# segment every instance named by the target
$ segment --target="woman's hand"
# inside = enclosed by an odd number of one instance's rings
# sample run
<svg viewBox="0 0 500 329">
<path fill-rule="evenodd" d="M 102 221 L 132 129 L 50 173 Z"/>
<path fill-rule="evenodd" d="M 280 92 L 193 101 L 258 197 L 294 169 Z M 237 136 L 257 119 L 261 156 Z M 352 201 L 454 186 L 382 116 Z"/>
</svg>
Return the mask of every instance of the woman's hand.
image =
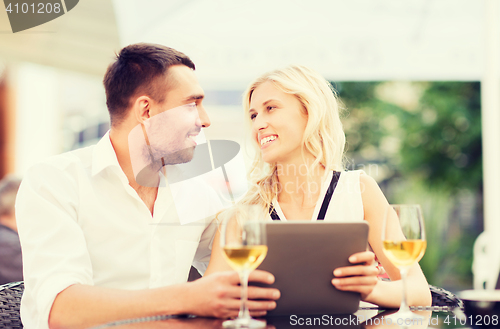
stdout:
<svg viewBox="0 0 500 329">
<path fill-rule="evenodd" d="M 378 282 L 377 276 L 379 273 L 375 259 L 375 254 L 369 250 L 351 255 L 348 260 L 354 265 L 335 269 L 333 273 L 335 277 L 332 281 L 332 283 L 338 290 L 349 291 L 353 291 L 361 293 L 361 299 L 366 300 Z"/>
</svg>

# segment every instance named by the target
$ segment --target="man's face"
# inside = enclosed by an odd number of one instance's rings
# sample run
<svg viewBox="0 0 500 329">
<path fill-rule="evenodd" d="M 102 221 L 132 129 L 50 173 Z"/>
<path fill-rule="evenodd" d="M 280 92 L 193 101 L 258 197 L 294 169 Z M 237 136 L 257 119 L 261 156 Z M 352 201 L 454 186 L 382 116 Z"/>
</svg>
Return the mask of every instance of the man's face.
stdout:
<svg viewBox="0 0 500 329">
<path fill-rule="evenodd" d="M 210 126 L 210 121 L 206 112 L 202 104 L 204 93 L 198 82 L 193 70 L 183 65 L 177 65 L 169 68 L 166 78 L 170 87 L 165 95 L 165 99 L 163 103 L 153 103 L 150 110 L 150 118 L 144 123 L 151 148 L 151 152 L 155 161 L 161 161 L 162 158 L 164 164 L 175 164 L 189 162 L 193 158 L 194 150 L 196 144 L 195 139 L 202 127 L 206 127 Z"/>
</svg>

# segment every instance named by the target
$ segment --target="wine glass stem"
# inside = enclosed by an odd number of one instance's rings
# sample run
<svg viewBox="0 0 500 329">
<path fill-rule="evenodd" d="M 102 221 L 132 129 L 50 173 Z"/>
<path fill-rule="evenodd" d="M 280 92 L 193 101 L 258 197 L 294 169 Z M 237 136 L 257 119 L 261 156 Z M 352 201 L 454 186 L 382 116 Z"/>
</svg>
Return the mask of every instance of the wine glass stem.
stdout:
<svg viewBox="0 0 500 329">
<path fill-rule="evenodd" d="M 245 269 L 239 273 L 240 278 L 241 290 L 241 304 L 239 313 L 238 318 L 243 319 L 250 319 L 250 316 L 247 304 L 248 284 L 249 271 Z"/>
<path fill-rule="evenodd" d="M 410 312 L 410 309 L 407 303 L 406 283 L 407 279 L 408 268 L 404 268 L 400 269 L 402 284 L 402 298 L 400 307 L 400 311 Z"/>
</svg>

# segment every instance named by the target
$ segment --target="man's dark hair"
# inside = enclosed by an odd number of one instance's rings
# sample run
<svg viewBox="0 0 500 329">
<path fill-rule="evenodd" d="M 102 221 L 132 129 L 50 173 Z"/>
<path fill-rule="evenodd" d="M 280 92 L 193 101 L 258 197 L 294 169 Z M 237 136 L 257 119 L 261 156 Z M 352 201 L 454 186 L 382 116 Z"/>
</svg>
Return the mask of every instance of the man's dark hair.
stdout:
<svg viewBox="0 0 500 329">
<path fill-rule="evenodd" d="M 106 102 L 110 115 L 111 125 L 119 124 L 125 116 L 132 97 L 141 93 L 145 94 L 160 103 L 164 101 L 166 91 L 169 86 L 166 80 L 168 67 L 175 65 L 184 65 L 194 70 L 195 66 L 188 56 L 174 49 L 156 44 L 141 43 L 137 44 L 133 44 L 123 48 L 117 56 L 116 60 L 108 66 L 103 82 L 105 88 L 107 100 Z"/>
</svg>

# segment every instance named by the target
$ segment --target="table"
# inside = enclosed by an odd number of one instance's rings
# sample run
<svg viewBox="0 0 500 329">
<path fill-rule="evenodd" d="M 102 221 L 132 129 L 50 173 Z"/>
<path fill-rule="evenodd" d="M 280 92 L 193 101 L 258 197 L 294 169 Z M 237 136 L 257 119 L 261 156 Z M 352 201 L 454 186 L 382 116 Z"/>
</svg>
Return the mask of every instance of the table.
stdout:
<svg viewBox="0 0 500 329">
<path fill-rule="evenodd" d="M 395 310 L 381 311 L 376 316 L 368 318 L 358 313 L 345 315 L 306 315 L 271 317 L 263 320 L 267 322 L 266 329 L 281 329 L 302 328 L 306 329 L 327 328 L 358 329 L 390 329 L 402 328 L 398 323 L 388 320 L 385 317 L 395 312 Z M 135 319 L 115 322 L 93 328 L 94 329 L 116 328 L 123 329 L 137 329 L 141 328 L 152 329 L 161 329 L 165 328 L 172 329 L 221 329 L 223 320 L 219 319 L 189 316 L 158 316 L 158 317 Z M 412 329 L 457 328 L 470 329 L 469 325 L 463 321 L 463 326 L 460 322 L 460 318 L 452 312 L 441 312 L 419 311 L 418 313 L 427 318 L 423 321 L 411 323 L 407 321 L 407 323 L 400 321 L 402 325 L 406 325 Z"/>
</svg>

